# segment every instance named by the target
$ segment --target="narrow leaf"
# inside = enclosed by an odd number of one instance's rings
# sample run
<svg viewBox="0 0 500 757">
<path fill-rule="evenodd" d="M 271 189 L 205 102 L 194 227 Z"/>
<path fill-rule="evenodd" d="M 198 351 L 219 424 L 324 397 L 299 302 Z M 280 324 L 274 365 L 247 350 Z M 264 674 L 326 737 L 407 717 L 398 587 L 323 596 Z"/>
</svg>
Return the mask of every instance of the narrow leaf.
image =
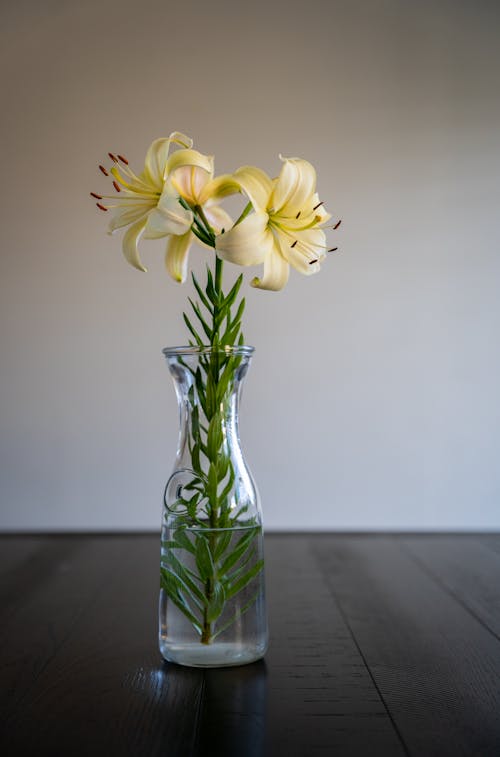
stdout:
<svg viewBox="0 0 500 757">
<path fill-rule="evenodd" d="M 188 317 L 184 312 L 183 314 L 183 318 L 186 325 L 189 330 L 195 339 L 197 343 L 200 347 L 204 345 L 201 339 L 192 325 Z"/>
<path fill-rule="evenodd" d="M 226 574 L 240 559 L 249 548 L 251 544 L 259 532 L 259 529 L 254 529 L 252 528 L 241 537 L 229 555 L 221 566 L 220 571 L 221 574 Z"/>
<path fill-rule="evenodd" d="M 205 536 L 199 535 L 196 540 L 196 555 L 195 553 L 196 564 L 202 580 L 206 581 L 213 578 L 215 570 L 208 542 Z"/>
<path fill-rule="evenodd" d="M 221 614 L 224 608 L 226 598 L 225 597 L 225 591 L 223 586 L 220 582 L 216 581 L 213 588 L 213 593 L 206 610 L 208 622 L 214 622 Z"/>
<path fill-rule="evenodd" d="M 205 308 L 209 311 L 212 316 L 213 314 L 213 307 L 207 298 L 197 280 L 194 273 L 192 273 L 192 280 L 199 297 Z"/>
<path fill-rule="evenodd" d="M 233 623 L 244 615 L 256 601 L 259 595 L 260 591 L 260 587 L 253 595 L 247 603 L 242 607 L 237 609 L 233 616 L 219 629 L 217 631 L 213 636 L 214 640 L 216 638 L 229 628 Z"/>
<path fill-rule="evenodd" d="M 246 586 L 261 572 L 264 565 L 264 560 L 261 559 L 246 573 L 234 584 L 230 588 L 226 590 L 226 595 L 227 599 L 229 599 L 239 592 Z"/>
</svg>

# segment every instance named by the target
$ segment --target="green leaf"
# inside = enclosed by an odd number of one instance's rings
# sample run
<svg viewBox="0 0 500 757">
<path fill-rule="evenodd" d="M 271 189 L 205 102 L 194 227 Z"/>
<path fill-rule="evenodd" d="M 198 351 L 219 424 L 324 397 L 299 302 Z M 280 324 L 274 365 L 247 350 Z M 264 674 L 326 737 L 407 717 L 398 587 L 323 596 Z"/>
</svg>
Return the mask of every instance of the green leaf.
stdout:
<svg viewBox="0 0 500 757">
<path fill-rule="evenodd" d="M 181 577 L 170 567 L 162 564 L 161 569 L 161 577 L 164 583 L 164 588 L 166 589 L 169 596 L 175 596 L 181 599 L 184 603 L 186 607 L 192 611 L 187 601 L 186 597 L 189 597 L 196 606 L 201 612 L 202 608 Z"/>
<path fill-rule="evenodd" d="M 217 539 L 217 543 L 215 547 L 213 557 L 215 562 L 219 561 L 222 556 L 228 547 L 231 541 L 232 535 L 232 531 L 228 529 L 228 530 L 218 535 Z"/>
<path fill-rule="evenodd" d="M 249 548 L 259 532 L 257 528 L 252 528 L 240 538 L 235 546 L 220 568 L 220 574 L 227 574 L 230 569 L 238 562 Z"/>
<path fill-rule="evenodd" d="M 188 317 L 184 312 L 183 314 L 183 318 L 186 325 L 193 336 L 200 347 L 204 345 L 201 339 L 192 325 Z"/>
<path fill-rule="evenodd" d="M 200 473 L 202 469 L 201 470 L 200 455 L 200 448 L 198 444 L 194 444 L 191 450 L 191 458 L 193 470 L 198 473 Z"/>
<path fill-rule="evenodd" d="M 241 321 L 242 316 L 245 308 L 246 302 L 245 298 L 242 298 L 238 307 L 238 309 L 235 316 L 234 315 L 233 324 L 234 324 L 239 321 Z"/>
<path fill-rule="evenodd" d="M 226 595 L 227 599 L 229 599 L 239 592 L 246 586 L 262 571 L 264 565 L 264 561 L 265 560 L 261 559 L 246 573 L 241 577 L 233 584 L 228 588 L 226 590 Z"/>
<path fill-rule="evenodd" d="M 211 598 L 207 606 L 206 613 L 208 622 L 213 622 L 220 616 L 224 608 L 225 602 L 226 600 L 224 587 L 219 581 L 215 581 Z"/>
<path fill-rule="evenodd" d="M 232 288 L 229 293 L 221 303 L 221 308 L 226 309 L 230 309 L 235 301 L 241 287 L 243 280 L 243 274 L 240 274 Z"/>
<path fill-rule="evenodd" d="M 214 287 L 213 276 L 207 264 L 207 285 L 205 290 L 208 297 L 211 302 L 215 305 L 218 303 L 218 298 Z"/>
<path fill-rule="evenodd" d="M 180 548 L 193 554 L 195 553 L 195 548 L 193 544 L 187 535 L 184 528 L 177 528 L 173 533 L 173 538 L 176 544 L 180 545 Z"/>
<path fill-rule="evenodd" d="M 256 555 L 256 550 L 251 544 L 249 549 L 246 553 L 241 562 L 233 572 L 229 575 L 225 577 L 225 584 L 233 584 L 242 574 L 248 564 Z"/>
<path fill-rule="evenodd" d="M 203 581 L 206 581 L 214 578 L 215 569 L 208 542 L 204 535 L 197 535 L 195 547 L 196 549 L 195 555 L 196 563 L 200 576 Z"/>
<path fill-rule="evenodd" d="M 190 298 L 188 298 L 193 310 L 201 324 L 203 330 L 209 341 L 211 341 L 212 337 L 212 330 L 205 321 L 198 305 Z"/>
<path fill-rule="evenodd" d="M 205 416 L 207 416 L 207 405 L 205 391 L 205 385 L 204 385 L 200 368 L 198 367 L 196 371 L 195 378 L 196 387 L 198 395 L 198 398 L 202 407 Z"/>
<path fill-rule="evenodd" d="M 242 607 L 237 609 L 233 616 L 219 629 L 213 635 L 213 639 L 217 638 L 220 635 L 226 630 L 237 620 L 242 617 L 255 602 L 260 592 L 260 586 L 247 603 Z"/>
<path fill-rule="evenodd" d="M 209 312 L 213 316 L 213 307 L 205 295 L 195 276 L 195 275 L 192 271 L 192 280 L 199 297 L 204 306 Z"/>
<path fill-rule="evenodd" d="M 216 412 L 211 419 L 209 423 L 207 443 L 207 447 L 208 457 L 210 461 L 216 463 L 219 456 L 219 452 L 223 442 L 222 423 L 220 412 Z"/>
<path fill-rule="evenodd" d="M 234 524 L 238 523 L 238 522 L 242 515 L 248 511 L 249 507 L 248 505 L 245 505 L 238 509 L 238 510 L 233 516 L 232 520 Z"/>
<path fill-rule="evenodd" d="M 221 375 L 219 381 L 217 385 L 217 398 L 220 405 L 223 399 L 230 381 L 233 379 L 238 362 L 233 358 L 231 357 L 227 362 Z"/>
<path fill-rule="evenodd" d="M 161 586 L 166 592 L 168 597 L 188 619 L 199 633 L 201 634 L 202 630 L 202 625 L 200 620 L 195 615 L 185 599 L 180 592 L 179 584 L 174 575 L 166 569 L 161 569 L 160 580 Z"/>
<path fill-rule="evenodd" d="M 232 490 L 234 483 L 235 479 L 235 475 L 234 470 L 231 464 L 229 474 L 229 479 L 227 483 L 219 497 L 219 501 L 223 502 L 226 500 Z"/>
<path fill-rule="evenodd" d="M 214 414 L 217 410 L 217 393 L 216 384 L 214 380 L 213 376 L 210 372 L 207 377 L 206 386 L 206 397 L 207 419 L 211 419 Z"/>
<path fill-rule="evenodd" d="M 217 467 L 216 463 L 210 462 L 208 474 L 208 479 L 206 491 L 209 502 L 212 509 L 214 509 L 217 507 L 218 499 L 217 491 L 218 485 L 218 480 Z"/>
<path fill-rule="evenodd" d="M 220 450 L 220 453 L 218 457 L 218 474 L 219 484 L 223 481 L 227 474 L 230 462 L 229 457 L 225 455 L 223 450 Z"/>
<path fill-rule="evenodd" d="M 192 600 L 200 609 L 206 602 L 204 595 L 192 579 L 184 565 L 177 558 L 172 552 L 169 552 L 166 561 L 162 561 L 163 568 L 171 571 L 174 576 L 183 584 L 183 590 L 187 592 Z"/>
</svg>

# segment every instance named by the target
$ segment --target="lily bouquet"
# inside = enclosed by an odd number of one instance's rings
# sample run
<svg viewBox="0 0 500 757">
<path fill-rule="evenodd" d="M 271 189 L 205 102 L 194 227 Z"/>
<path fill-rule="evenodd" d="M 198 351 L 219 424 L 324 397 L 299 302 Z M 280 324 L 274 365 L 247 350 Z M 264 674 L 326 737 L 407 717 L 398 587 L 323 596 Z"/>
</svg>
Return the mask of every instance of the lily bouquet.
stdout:
<svg viewBox="0 0 500 757">
<path fill-rule="evenodd" d="M 284 158 L 278 178 L 271 178 L 258 167 L 244 166 L 232 173 L 214 177 L 214 158 L 193 149 L 192 139 L 176 131 L 167 138 L 156 139 L 148 149 L 143 170 L 136 175 L 123 155 L 108 152 L 109 163 L 98 168 L 112 182 L 112 194 L 91 193 L 99 210 L 110 213 L 109 234 L 124 228 L 123 252 L 128 263 L 146 272 L 137 249 L 141 239 L 166 239 L 166 269 L 176 282 L 185 282 L 188 272 L 188 257 L 191 244 L 196 241 L 210 254 L 203 285 L 191 274 L 196 298 L 188 298 L 192 310 L 183 314 L 189 334 L 189 346 L 164 350 L 175 383 L 180 406 L 181 428 L 176 464 L 165 490 L 165 511 L 162 536 L 160 615 L 160 649 L 166 659 L 193 665 L 241 664 L 262 657 L 267 643 L 264 598 L 261 515 L 256 488 L 240 453 L 237 420 L 240 388 L 253 348 L 245 347 L 241 324 L 246 300 L 239 297 L 244 275 L 240 274 L 228 292 L 223 289 L 223 261 L 244 267 L 263 264 L 263 275 L 252 279 L 251 287 L 277 291 L 286 286 L 290 265 L 306 276 L 318 272 L 328 250 L 325 231 L 330 218 L 316 192 L 316 174 L 312 164 L 300 158 Z M 241 193 L 246 202 L 235 222 L 221 205 L 225 197 Z M 209 655 L 203 650 L 210 647 L 218 651 Z M 340 220 L 330 227 L 337 230 Z"/>
</svg>

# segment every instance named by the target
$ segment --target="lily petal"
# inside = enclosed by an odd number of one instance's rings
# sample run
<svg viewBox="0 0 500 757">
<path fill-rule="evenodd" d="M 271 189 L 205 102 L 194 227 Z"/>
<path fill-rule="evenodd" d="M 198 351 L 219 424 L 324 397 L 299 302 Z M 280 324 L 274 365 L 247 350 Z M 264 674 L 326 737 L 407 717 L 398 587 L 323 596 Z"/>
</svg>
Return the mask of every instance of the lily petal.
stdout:
<svg viewBox="0 0 500 757">
<path fill-rule="evenodd" d="M 156 187 L 161 190 L 162 185 L 166 175 L 166 165 L 171 144 L 173 143 L 185 148 L 192 148 L 193 140 L 180 132 L 174 132 L 167 138 L 161 138 L 154 140 L 148 149 L 145 160 L 145 166 L 144 173 L 149 180 Z"/>
<path fill-rule="evenodd" d="M 283 159 L 284 163 L 272 194 L 271 203 L 276 214 L 295 216 L 297 212 L 311 212 L 314 203 L 310 203 L 315 192 L 316 180 L 316 173 L 314 167 L 307 161 L 297 158 Z"/>
<path fill-rule="evenodd" d="M 270 207 L 269 200 L 272 193 L 273 184 L 271 179 L 261 170 L 255 167 L 249 166 L 243 166 L 234 173 L 233 178 L 238 184 L 249 199 L 256 210 L 265 211 Z"/>
<path fill-rule="evenodd" d="M 320 263 L 325 257 L 324 249 L 315 257 L 311 250 L 303 246 L 299 242 L 293 247 L 286 243 L 285 240 L 280 239 L 280 246 L 283 257 L 298 271 L 302 274 L 308 276 L 318 272 L 320 269 Z"/>
<path fill-rule="evenodd" d="M 166 258 L 166 267 L 168 272 L 173 279 L 180 283 L 184 282 L 187 276 L 188 253 L 191 242 L 194 236 L 190 230 L 186 233 L 179 236 L 171 236 L 167 243 Z"/>
<path fill-rule="evenodd" d="M 157 207 L 151 211 L 148 217 L 145 231 L 144 238 L 149 239 L 156 239 L 164 236 L 168 234 L 177 235 L 185 234 L 191 226 L 193 220 L 193 216 L 192 212 L 182 207 L 176 194 L 172 194 L 172 189 L 168 186 L 160 198 Z"/>
<path fill-rule="evenodd" d="M 202 204 L 199 199 L 204 187 L 210 180 L 210 173 L 206 170 L 198 166 L 188 165 L 183 165 L 175 170 L 169 177 L 169 181 L 177 191 L 179 195 L 192 205 Z"/>
<path fill-rule="evenodd" d="M 142 235 L 147 222 L 147 217 L 144 217 L 130 226 L 124 235 L 122 243 L 122 247 L 125 258 L 132 266 L 143 272 L 147 272 L 147 269 L 143 265 L 138 254 L 137 245 Z"/>
<path fill-rule="evenodd" d="M 306 247 L 313 258 L 318 258 L 322 259 L 325 257 L 326 245 L 326 236 L 323 229 L 317 227 L 298 232 L 297 236 L 300 245 Z"/>
<path fill-rule="evenodd" d="M 184 148 L 190 149 L 193 145 L 193 139 L 178 131 L 174 131 L 169 135 L 169 139 L 174 143 Z"/>
<path fill-rule="evenodd" d="M 323 224 L 332 218 L 332 215 L 325 210 L 324 205 L 320 202 L 319 197 L 316 192 L 312 197 L 313 209 L 312 213 L 319 219 L 318 222 L 319 224 Z"/>
<path fill-rule="evenodd" d="M 123 206 L 114 210 L 108 226 L 108 233 L 111 234 L 118 229 L 130 224 L 146 215 L 154 206 L 149 202 L 139 203 L 127 206 Z"/>
<path fill-rule="evenodd" d="M 195 150 L 189 149 L 180 149 L 171 154 L 166 162 L 165 171 L 165 176 L 169 175 L 183 166 L 197 166 L 203 169 L 209 174 L 209 178 L 212 177 L 214 169 L 214 161 L 213 156 L 207 156 Z"/>
<path fill-rule="evenodd" d="M 205 214 L 210 224 L 216 233 L 219 235 L 222 229 L 231 229 L 233 222 L 231 217 L 224 209 L 217 205 L 212 206 L 208 205 L 204 209 Z"/>
<path fill-rule="evenodd" d="M 204 205 L 209 199 L 221 199 L 229 195 L 240 193 L 240 185 L 231 174 L 225 174 L 211 180 L 204 186 L 199 198 L 199 204 Z"/>
<path fill-rule="evenodd" d="M 225 260 L 243 266 L 248 266 L 262 263 L 271 250 L 274 244 L 274 238 L 267 225 L 269 216 L 263 212 L 256 212 L 248 216 L 239 224 L 223 234 L 216 237 L 215 247 L 218 255 Z"/>
<path fill-rule="evenodd" d="M 266 257 L 264 261 L 264 274 L 262 279 L 254 278 L 251 282 L 251 286 L 262 289 L 274 291 L 279 291 L 286 285 L 289 275 L 289 263 L 283 258 L 276 244 L 272 251 Z"/>
<path fill-rule="evenodd" d="M 165 170 L 171 143 L 171 138 L 160 138 L 153 141 L 148 149 L 145 160 L 145 166 L 143 174 L 145 179 L 155 187 L 161 191 L 165 175 Z"/>
</svg>

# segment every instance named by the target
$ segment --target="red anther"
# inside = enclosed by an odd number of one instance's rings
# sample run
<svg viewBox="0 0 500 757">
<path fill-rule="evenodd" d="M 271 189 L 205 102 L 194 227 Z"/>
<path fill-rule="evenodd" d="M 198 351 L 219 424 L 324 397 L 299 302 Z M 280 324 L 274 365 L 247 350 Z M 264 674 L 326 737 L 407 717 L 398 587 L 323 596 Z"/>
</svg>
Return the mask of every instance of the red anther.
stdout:
<svg viewBox="0 0 500 757">
<path fill-rule="evenodd" d="M 339 225 L 340 226 L 342 222 L 342 220 L 339 220 L 335 226 L 333 228 L 334 230 L 338 229 Z"/>
<path fill-rule="evenodd" d="M 296 216 L 295 218 L 298 219 L 300 216 L 301 215 L 301 211 L 299 211 Z"/>
<path fill-rule="evenodd" d="M 117 192 L 121 192 L 121 189 L 117 181 L 113 181 L 113 185 L 115 189 Z"/>
<path fill-rule="evenodd" d="M 105 167 L 101 165 L 99 165 L 99 168 L 102 173 L 106 176 L 109 176 L 109 174 Z"/>
<path fill-rule="evenodd" d="M 291 244 L 291 248 L 294 248 L 296 245 L 298 240 L 296 240 Z"/>
<path fill-rule="evenodd" d="M 124 163 L 126 165 L 130 164 L 129 163 L 129 162 L 126 158 L 119 154 L 117 155 L 118 159 Z"/>
<path fill-rule="evenodd" d="M 318 259 L 314 259 L 316 260 L 309 261 L 309 265 L 312 265 L 318 262 Z"/>
<path fill-rule="evenodd" d="M 104 206 L 98 202 L 97 204 L 96 202 L 96 206 L 103 211 L 108 211 L 108 208 Z"/>
<path fill-rule="evenodd" d="M 118 163 L 118 159 L 117 158 L 113 153 L 109 152 L 108 151 L 108 155 L 113 162 Z"/>
<path fill-rule="evenodd" d="M 313 211 L 314 211 L 322 205 L 325 203 L 322 201 L 320 202 L 315 206 L 314 205 Z"/>
<path fill-rule="evenodd" d="M 90 192 L 90 196 L 91 196 L 99 200 L 103 199 L 104 198 L 100 195 L 93 192 Z"/>
<path fill-rule="evenodd" d="M 333 252 L 338 250 L 338 247 L 336 247 L 328 249 L 328 252 Z"/>
</svg>

